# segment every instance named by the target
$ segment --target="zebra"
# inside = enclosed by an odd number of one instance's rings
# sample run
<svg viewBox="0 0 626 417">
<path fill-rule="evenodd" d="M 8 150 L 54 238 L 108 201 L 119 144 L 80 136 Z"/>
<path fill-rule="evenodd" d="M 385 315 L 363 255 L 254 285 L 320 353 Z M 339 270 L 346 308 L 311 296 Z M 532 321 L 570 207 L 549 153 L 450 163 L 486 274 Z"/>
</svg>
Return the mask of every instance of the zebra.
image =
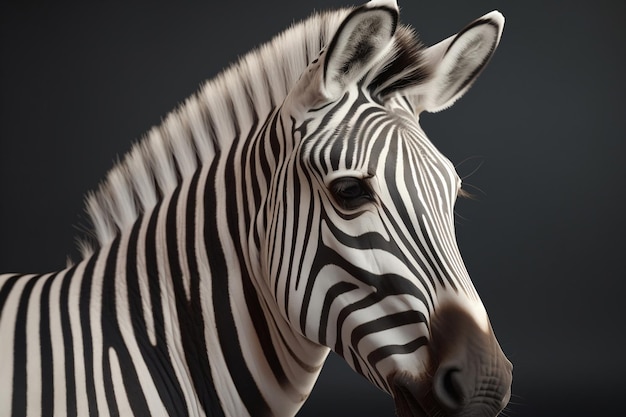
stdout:
<svg viewBox="0 0 626 417">
<path fill-rule="evenodd" d="M 454 202 L 463 192 L 453 165 L 428 139 L 419 124 L 419 113 L 444 110 L 465 94 L 494 53 L 503 31 L 504 17 L 496 10 L 474 21 L 458 33 L 428 48 L 421 43 L 412 27 L 399 23 L 399 8 L 395 0 L 374 0 L 357 7 L 316 13 L 246 55 L 206 84 L 151 130 L 114 166 L 97 190 L 86 197 L 86 207 L 93 224 L 93 236 L 80 242 L 83 259 L 56 273 L 0 274 L 0 416 L 83 415 L 294 416 L 306 400 L 331 349 L 374 385 L 392 396 L 399 417 L 498 415 L 511 396 L 512 367 L 499 346 L 484 307 L 471 281 L 457 246 L 454 229 Z"/>
</svg>

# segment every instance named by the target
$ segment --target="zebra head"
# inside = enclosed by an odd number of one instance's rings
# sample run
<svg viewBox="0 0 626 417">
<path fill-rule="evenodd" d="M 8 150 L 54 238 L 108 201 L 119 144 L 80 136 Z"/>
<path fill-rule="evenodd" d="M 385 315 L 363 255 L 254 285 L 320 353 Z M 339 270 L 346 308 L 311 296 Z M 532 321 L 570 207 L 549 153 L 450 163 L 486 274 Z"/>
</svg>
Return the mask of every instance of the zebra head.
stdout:
<svg viewBox="0 0 626 417">
<path fill-rule="evenodd" d="M 512 368 L 496 340 L 483 305 L 470 280 L 455 240 L 453 207 L 462 184 L 451 162 L 432 145 L 419 125 L 419 112 L 444 110 L 464 94 L 488 62 L 499 41 L 505 19 L 497 12 L 489 13 L 446 40 L 428 48 L 422 46 L 409 28 L 398 24 L 398 10 L 395 0 L 376 0 L 349 12 L 317 60 L 312 61 L 277 113 L 281 128 L 270 134 L 275 155 L 281 155 L 269 188 L 272 195 L 264 210 L 267 227 L 264 250 L 266 275 L 285 319 L 309 340 L 327 346 L 343 357 L 353 369 L 393 396 L 399 416 L 454 415 L 496 415 L 509 401 Z"/>
</svg>

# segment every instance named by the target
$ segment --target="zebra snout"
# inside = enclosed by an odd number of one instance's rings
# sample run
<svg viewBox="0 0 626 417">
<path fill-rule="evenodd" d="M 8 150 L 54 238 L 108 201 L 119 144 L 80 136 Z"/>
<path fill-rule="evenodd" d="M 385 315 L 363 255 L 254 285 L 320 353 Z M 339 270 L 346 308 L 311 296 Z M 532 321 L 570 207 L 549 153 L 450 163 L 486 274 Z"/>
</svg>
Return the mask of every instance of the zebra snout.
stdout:
<svg viewBox="0 0 626 417">
<path fill-rule="evenodd" d="M 468 364 L 450 362 L 439 366 L 434 376 L 432 383 L 432 392 L 435 400 L 441 408 L 452 415 L 464 415 L 465 410 L 479 410 L 484 413 L 475 415 L 497 415 L 508 403 L 511 393 L 511 365 L 506 365 L 501 369 L 482 375 L 475 371 L 474 367 Z"/>
<path fill-rule="evenodd" d="M 475 320 L 466 312 L 460 308 L 452 306 L 445 306 L 437 311 L 431 321 L 431 351 L 435 364 L 432 379 L 432 395 L 437 406 L 450 415 L 485 415 L 496 416 L 507 404 L 511 394 L 512 366 L 502 351 L 490 326 L 487 332 L 478 327 Z"/>
<path fill-rule="evenodd" d="M 403 417 L 453 416 L 496 416 L 507 404 L 511 395 L 512 365 L 507 359 L 499 346 L 491 329 L 487 332 L 480 329 L 470 315 L 459 308 L 447 306 L 439 309 L 431 319 L 431 337 L 429 348 L 431 359 L 430 369 L 425 376 L 413 376 L 409 370 L 393 373 L 389 380 L 398 416 Z"/>
</svg>

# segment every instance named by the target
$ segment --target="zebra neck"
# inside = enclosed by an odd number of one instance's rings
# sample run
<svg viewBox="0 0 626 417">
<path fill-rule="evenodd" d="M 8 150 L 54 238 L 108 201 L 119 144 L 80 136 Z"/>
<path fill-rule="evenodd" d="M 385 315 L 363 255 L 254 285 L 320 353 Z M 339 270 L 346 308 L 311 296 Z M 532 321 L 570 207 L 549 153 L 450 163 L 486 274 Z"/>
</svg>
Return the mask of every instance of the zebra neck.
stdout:
<svg viewBox="0 0 626 417">
<path fill-rule="evenodd" d="M 196 213 L 196 219 L 203 217 L 203 238 L 197 249 L 208 254 L 205 267 L 209 271 L 211 285 L 203 288 L 205 292 L 204 299 L 212 299 L 213 316 L 208 312 L 209 329 L 215 329 L 212 339 L 217 341 L 224 360 L 219 363 L 220 374 L 229 375 L 233 381 L 225 381 L 219 388 L 226 387 L 225 395 L 235 395 L 235 402 L 241 401 L 247 410 L 255 410 L 255 415 L 288 415 L 295 414 L 309 394 L 328 352 L 327 348 L 312 343 L 299 334 L 283 317 L 261 264 L 261 250 L 259 245 L 265 238 L 263 210 L 272 178 L 255 172 L 249 159 L 260 153 L 265 154 L 263 147 L 268 145 L 263 130 L 276 118 L 272 115 L 265 121 L 259 121 L 241 141 L 226 154 L 221 155 L 199 182 L 204 183 L 201 213 Z M 271 166 L 272 161 L 265 161 L 265 166 Z"/>
<path fill-rule="evenodd" d="M 244 416 L 254 410 L 255 415 L 294 415 L 310 393 L 328 351 L 296 334 L 280 314 L 274 299 L 265 296 L 267 283 L 257 274 L 260 269 L 245 238 L 251 229 L 245 222 L 242 205 L 250 206 L 232 181 L 241 174 L 232 171 L 236 166 L 232 158 L 240 152 L 233 149 L 228 155 L 217 155 L 213 164 L 201 170 L 139 219 L 128 232 L 122 233 L 93 257 L 75 267 L 84 272 L 80 279 L 91 295 L 87 322 L 100 324 L 92 330 L 94 338 L 105 341 L 101 359 L 106 366 L 113 367 L 116 359 L 138 354 L 132 359 L 138 379 L 149 381 L 143 392 L 156 391 L 161 399 L 173 396 L 171 404 L 164 401 L 170 415 L 176 415 L 179 407 L 204 410 L 207 415 L 233 415 Z M 111 369 L 113 373 L 131 371 Z"/>
</svg>

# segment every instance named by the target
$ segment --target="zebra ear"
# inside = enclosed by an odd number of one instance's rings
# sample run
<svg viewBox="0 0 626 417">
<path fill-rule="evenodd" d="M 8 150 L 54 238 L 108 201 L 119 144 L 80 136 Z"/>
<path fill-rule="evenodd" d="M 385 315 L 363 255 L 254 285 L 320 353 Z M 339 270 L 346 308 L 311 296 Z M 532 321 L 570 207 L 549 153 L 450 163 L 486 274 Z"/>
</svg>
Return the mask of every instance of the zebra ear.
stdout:
<svg viewBox="0 0 626 417">
<path fill-rule="evenodd" d="M 448 108 L 459 98 L 465 94 L 489 61 L 499 43 L 504 25 L 504 17 L 496 10 L 474 21 L 457 34 L 425 50 L 424 57 L 432 71 L 431 79 L 419 89 L 421 93 L 414 97 L 419 111 L 424 110 L 431 112 L 436 112 Z"/>
<path fill-rule="evenodd" d="M 327 98 L 335 99 L 342 95 L 348 86 L 359 81 L 372 67 L 391 44 L 396 30 L 398 18 L 398 8 L 396 0 L 373 0 L 351 12 L 341 24 L 328 46 L 323 62 L 323 93 Z"/>
<path fill-rule="evenodd" d="M 349 86 L 361 80 L 366 74 L 379 60 L 392 44 L 398 21 L 398 8 L 396 0 L 373 0 L 355 9 L 347 15 L 326 47 L 321 53 L 319 58 L 313 61 L 301 76 L 299 80 L 289 94 L 292 107 L 304 110 L 333 101 L 341 97 Z"/>
</svg>

